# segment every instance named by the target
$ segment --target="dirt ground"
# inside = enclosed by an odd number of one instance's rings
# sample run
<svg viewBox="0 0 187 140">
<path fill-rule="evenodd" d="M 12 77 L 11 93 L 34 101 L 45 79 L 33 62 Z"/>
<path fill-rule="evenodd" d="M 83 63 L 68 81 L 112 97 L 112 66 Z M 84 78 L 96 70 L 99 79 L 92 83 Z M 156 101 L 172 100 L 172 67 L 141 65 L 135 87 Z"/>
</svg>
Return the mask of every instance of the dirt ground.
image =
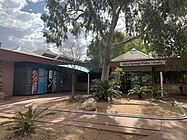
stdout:
<svg viewBox="0 0 187 140">
<path fill-rule="evenodd" d="M 138 140 L 142 138 L 143 138 L 143 136 L 133 135 L 126 134 L 106 131 L 94 129 L 71 126 L 56 124 L 45 124 L 45 127 L 43 126 L 36 130 L 36 133 L 26 137 L 15 137 L 12 132 L 7 132 L 3 126 L 0 126 L 0 140 Z M 168 116 L 177 115 L 181 115 L 182 113 L 178 107 L 176 106 L 173 107 L 170 102 L 165 101 L 153 102 L 151 100 L 147 99 L 142 100 L 138 100 L 135 98 L 131 98 L 130 100 L 126 98 L 114 98 L 112 102 L 106 103 L 108 102 L 97 102 L 97 112 L 105 112 L 125 114 L 134 114 L 155 115 Z M 34 106 L 45 106 L 53 108 L 73 109 L 78 110 L 79 110 L 82 104 L 86 99 L 90 97 L 91 96 L 84 96 L 80 95 L 75 97 L 77 98 L 76 102 L 69 102 L 69 97 L 67 96 L 63 96 L 63 98 L 55 98 L 51 100 L 44 100 L 46 99 L 36 102 L 34 102 Z M 5 121 L 7 120 L 5 119 L 0 118 L 0 122 Z"/>
<path fill-rule="evenodd" d="M 110 103 L 104 102 L 97 102 L 97 112 L 117 113 L 122 114 L 135 114 L 148 115 L 167 116 L 178 116 L 182 114 L 182 113 L 178 106 L 177 105 L 173 106 L 172 105 L 169 101 L 162 101 L 152 102 L 152 100 L 148 99 L 140 100 L 136 99 L 118 98 L 114 98 L 113 101 L 109 102 Z M 70 109 L 76 110 L 80 110 L 81 108 L 82 103 L 89 97 L 85 96 L 79 96 L 76 98 L 78 98 L 76 102 L 69 102 L 68 97 L 67 98 L 59 99 L 51 101 L 45 101 L 41 103 L 38 103 L 42 106 L 45 106 L 53 108 Z"/>
<path fill-rule="evenodd" d="M 0 140 L 138 140 L 142 138 L 143 138 L 143 136 L 133 135 L 124 134 L 120 133 L 105 131 L 104 131 L 93 129 L 84 128 L 72 126 L 62 125 L 55 125 L 45 124 L 45 128 L 44 126 L 42 126 L 37 129 L 36 128 L 36 133 L 29 136 L 22 137 L 13 135 L 13 133 L 5 131 L 5 127 L 0 126 Z"/>
</svg>

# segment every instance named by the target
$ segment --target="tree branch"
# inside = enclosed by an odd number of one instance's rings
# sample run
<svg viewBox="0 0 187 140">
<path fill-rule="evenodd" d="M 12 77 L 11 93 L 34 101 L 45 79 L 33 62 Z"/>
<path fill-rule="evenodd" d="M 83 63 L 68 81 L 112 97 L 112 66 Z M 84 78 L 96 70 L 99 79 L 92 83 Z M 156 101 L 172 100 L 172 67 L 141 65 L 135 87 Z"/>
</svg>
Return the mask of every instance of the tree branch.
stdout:
<svg viewBox="0 0 187 140">
<path fill-rule="evenodd" d="M 115 47 L 122 45 L 124 45 L 132 41 L 141 37 L 141 35 L 139 35 L 134 37 L 133 37 L 125 41 L 113 44 L 112 46 Z"/>
</svg>

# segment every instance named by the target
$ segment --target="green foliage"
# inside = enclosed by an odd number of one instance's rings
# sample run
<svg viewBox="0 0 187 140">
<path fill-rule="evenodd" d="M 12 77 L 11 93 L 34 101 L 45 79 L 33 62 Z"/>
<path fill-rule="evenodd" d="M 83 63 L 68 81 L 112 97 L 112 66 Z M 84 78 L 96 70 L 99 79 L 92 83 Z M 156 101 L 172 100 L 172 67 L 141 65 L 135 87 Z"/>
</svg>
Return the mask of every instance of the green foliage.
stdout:
<svg viewBox="0 0 187 140">
<path fill-rule="evenodd" d="M 46 37 L 46 41 L 56 43 L 57 47 L 62 47 L 62 42 L 61 44 L 62 39 L 67 39 L 67 32 L 70 32 L 77 36 L 83 31 L 84 31 L 86 35 L 90 33 L 95 37 L 96 35 L 99 40 L 102 40 L 99 46 L 101 48 L 104 50 L 100 58 L 96 59 L 96 64 L 103 66 L 102 76 L 102 80 L 108 80 L 109 74 L 110 62 L 111 58 L 119 54 L 116 54 L 112 51 L 115 47 L 120 46 L 123 44 L 127 44 L 128 40 L 140 38 L 143 38 L 145 43 L 151 45 L 152 52 L 160 55 L 166 57 L 172 57 L 185 56 L 187 51 L 187 27 L 186 13 L 187 5 L 187 1 L 185 0 L 116 0 L 103 0 L 98 2 L 98 0 L 68 0 L 64 1 L 56 0 L 47 0 L 46 9 L 47 7 L 48 12 L 44 13 L 41 18 L 47 26 L 49 30 L 44 33 L 44 37 Z M 125 23 L 120 25 L 124 25 L 126 35 L 130 36 L 130 39 L 125 40 L 123 43 L 118 43 L 114 47 L 115 37 L 115 32 L 118 21 L 121 16 L 125 18 Z M 98 52 L 102 51 L 98 48 Z M 99 52 L 97 56 L 100 56 Z"/>
<path fill-rule="evenodd" d="M 113 79 L 117 81 L 119 81 L 120 84 L 121 82 L 120 80 L 121 76 L 122 76 L 126 73 L 124 73 L 122 68 L 117 67 L 111 74 L 110 76 L 112 80 Z"/>
<path fill-rule="evenodd" d="M 89 61 L 94 69 L 99 70 L 101 69 L 99 68 L 101 68 L 104 61 L 104 57 L 103 53 L 104 55 L 104 50 L 105 46 L 103 45 L 102 41 L 97 38 L 94 39 L 96 40 L 92 40 L 91 44 L 86 47 L 88 47 L 87 51 L 87 55 L 90 59 Z"/>
<path fill-rule="evenodd" d="M 60 33 L 65 39 L 67 37 L 66 32 L 71 31 L 75 36 L 79 35 L 82 30 L 86 31 L 87 34 L 90 31 L 102 37 L 106 34 L 108 30 L 111 26 L 111 22 L 113 22 L 109 19 L 112 17 L 113 18 L 115 22 L 113 26 L 116 26 L 119 17 L 118 17 L 121 11 L 126 12 L 124 11 L 130 10 L 126 7 L 131 4 L 134 0 L 130 0 L 126 1 L 120 0 L 116 1 L 106 0 L 98 2 L 97 0 L 89 0 L 91 1 L 83 0 L 76 0 L 78 1 L 70 0 L 63 1 L 55 0 L 47 0 L 47 4 L 46 7 L 48 10 L 48 12 L 43 14 L 41 18 L 46 24 L 49 28 L 50 32 L 46 32 L 49 36 L 53 37 L 57 37 Z M 68 28 L 68 24 L 73 26 L 73 28 Z M 116 27 L 112 27 L 113 29 Z M 105 15 L 107 14 L 108 16 Z"/>
<path fill-rule="evenodd" d="M 129 96 L 129 95 L 133 94 L 137 94 L 139 99 L 140 99 L 144 98 L 142 96 L 142 94 L 151 93 L 153 99 L 155 99 L 168 98 L 168 93 L 166 91 L 162 90 L 161 89 L 159 86 L 140 86 L 138 85 L 136 86 L 130 90 L 129 90 L 127 95 Z M 163 97 L 161 96 L 163 93 Z"/>
<path fill-rule="evenodd" d="M 126 0 L 128 1 L 120 0 L 115 1 L 107 0 L 102 1 L 92 0 L 76 0 L 78 1 L 72 0 L 61 1 L 53 0 L 47 0 L 46 9 L 47 7 L 48 12 L 44 13 L 41 18 L 47 26 L 49 30 L 44 33 L 44 35 L 46 38 L 47 42 L 51 42 L 56 43 L 57 47 L 62 47 L 61 42 L 62 38 L 67 39 L 67 32 L 73 33 L 73 35 L 78 36 L 83 30 L 85 33 L 85 35 L 92 33 L 93 36 L 97 36 L 103 40 L 104 47 L 103 60 L 102 66 L 105 71 L 102 72 L 102 80 L 108 80 L 110 63 L 112 48 L 112 44 L 114 39 L 115 33 L 115 29 L 117 25 L 120 13 L 126 13 L 124 17 L 128 18 L 127 14 L 131 12 L 129 6 L 133 4 L 137 0 Z M 128 25 L 132 24 L 126 24 L 126 30 Z M 125 20 L 128 21 L 130 20 Z"/>
<path fill-rule="evenodd" d="M 41 109 L 43 110 L 36 108 L 34 110 L 32 106 L 29 106 L 26 112 L 20 112 L 20 111 L 16 113 L 15 117 L 12 117 L 10 121 L 7 121 L 1 124 L 4 125 L 10 124 L 9 128 L 8 126 L 7 129 L 8 131 L 12 131 L 18 134 L 18 135 L 25 136 L 35 132 L 36 124 L 39 120 L 41 118 L 47 115 L 51 115 L 55 113 L 45 113 L 44 115 L 44 111 L 47 109 Z"/>
<path fill-rule="evenodd" d="M 143 98 L 142 94 L 146 94 L 147 90 L 147 86 L 140 86 L 138 85 L 134 87 L 130 90 L 129 90 L 127 95 L 129 96 L 129 95 L 133 94 L 137 94 L 139 99 L 142 99 Z"/>
<path fill-rule="evenodd" d="M 168 97 L 168 96 L 167 92 L 161 89 L 160 86 L 149 86 L 147 90 L 149 92 L 152 94 L 152 98 L 155 99 L 159 98 Z M 161 96 L 163 93 L 163 97 Z"/>
<path fill-rule="evenodd" d="M 158 0 L 154 1 L 145 1 L 145 3 L 139 6 L 142 8 L 142 17 L 140 21 L 141 25 L 144 30 L 144 37 L 143 35 L 144 40 L 150 44 L 151 44 L 152 50 L 162 57 L 180 57 L 178 56 L 185 57 L 186 55 L 187 49 L 187 22 L 186 18 L 187 2 L 186 0 L 165 0 L 163 1 Z"/>
<path fill-rule="evenodd" d="M 101 68 L 104 61 L 104 57 L 105 51 L 104 41 L 101 39 L 97 37 L 92 40 L 92 41 L 88 46 L 87 55 L 90 59 L 90 62 L 91 64 L 94 68 L 99 70 Z M 112 49 L 111 58 L 112 59 L 118 56 L 123 54 L 124 53 L 129 51 L 134 48 L 135 48 L 140 51 L 148 54 L 152 52 L 151 51 L 150 46 L 144 43 L 142 39 L 135 39 L 137 40 L 133 40 L 128 43 L 124 45 L 121 45 Z M 128 37 L 123 33 L 119 32 L 115 32 L 113 43 L 114 44 L 128 40 Z M 153 54 L 151 55 L 156 55 L 154 54 Z"/>
<path fill-rule="evenodd" d="M 94 79 L 96 80 L 93 80 L 93 86 L 91 87 L 91 91 L 92 93 L 98 100 L 111 101 L 113 97 L 117 97 L 121 96 L 122 92 L 120 91 L 120 87 L 118 82 L 115 80 L 108 80 L 102 81 L 98 79 Z"/>
<path fill-rule="evenodd" d="M 105 40 L 104 40 L 101 38 L 97 36 L 96 36 L 87 47 L 88 47 L 87 54 L 87 56 L 91 58 L 90 63 L 91 61 L 92 66 L 97 69 L 101 68 L 104 61 L 105 47 Z M 114 32 L 114 37 L 112 42 L 115 43 L 121 42 L 125 40 L 126 40 L 126 38 L 124 34 L 120 32 L 116 32 L 118 31 Z M 112 49 L 111 58 L 117 57 L 119 55 L 123 52 L 123 47 L 122 47 L 123 45 L 119 47 L 116 47 Z M 107 33 L 105 36 L 107 37 Z"/>
</svg>

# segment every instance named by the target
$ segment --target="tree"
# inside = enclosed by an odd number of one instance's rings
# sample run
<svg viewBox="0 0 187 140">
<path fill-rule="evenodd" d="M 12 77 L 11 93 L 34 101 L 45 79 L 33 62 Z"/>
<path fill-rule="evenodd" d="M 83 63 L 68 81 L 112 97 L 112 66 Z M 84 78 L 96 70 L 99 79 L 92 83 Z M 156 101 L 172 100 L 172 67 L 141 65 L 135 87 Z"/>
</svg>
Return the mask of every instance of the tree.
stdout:
<svg viewBox="0 0 187 140">
<path fill-rule="evenodd" d="M 102 66 L 104 59 L 104 51 L 105 47 L 103 43 L 104 42 L 103 40 L 96 37 L 92 41 L 88 46 L 87 55 L 90 59 L 90 64 L 91 62 L 92 67 L 99 70 Z M 112 52 L 111 53 L 111 59 L 112 59 L 118 56 L 123 54 L 124 53 L 129 51 L 133 48 L 137 48 L 136 49 L 147 54 L 151 53 L 153 56 L 155 55 L 153 51 L 152 53 L 149 45 L 144 43 L 142 39 L 135 39 L 124 45 L 123 44 L 117 47 L 113 48 Z M 113 45 L 115 43 L 126 41 L 128 37 L 126 37 L 124 33 L 120 32 L 115 32 L 113 41 Z"/>
<path fill-rule="evenodd" d="M 102 80 L 107 80 L 109 76 L 109 71 L 111 56 L 112 47 L 112 43 L 114 36 L 114 31 L 118 21 L 120 12 L 129 13 L 130 9 L 127 7 L 131 4 L 137 0 L 106 0 L 102 1 L 90 0 L 89 1 L 85 0 L 67 0 L 63 1 L 57 0 L 47 0 L 47 5 L 48 13 L 43 14 L 42 17 L 43 20 L 49 28 L 49 32 L 44 33 L 44 35 L 48 41 L 55 42 L 59 48 L 60 44 L 59 41 L 62 38 L 66 39 L 67 37 L 66 32 L 70 31 L 76 36 L 80 34 L 83 29 L 87 33 L 92 32 L 96 36 L 101 37 L 104 42 L 105 49 L 103 66 L 102 71 Z M 73 28 L 68 29 L 68 26 L 72 26 Z M 118 46 L 117 44 L 114 46 Z"/>
<path fill-rule="evenodd" d="M 71 64 L 69 64 L 69 66 L 70 70 L 67 70 L 66 73 L 70 78 L 71 80 L 71 88 L 72 88 L 71 92 L 71 96 L 70 101 L 73 101 L 74 100 L 75 92 L 76 80 L 79 74 L 78 70 L 77 72 L 76 69 L 77 65 L 76 64 L 81 61 L 81 57 L 85 54 L 82 53 L 84 48 L 85 48 L 84 46 L 80 45 L 80 44 L 77 40 L 73 42 L 68 42 L 66 41 L 63 46 L 64 46 L 62 51 L 62 49 L 60 50 L 63 56 L 67 57 L 67 58 L 71 59 Z"/>
<path fill-rule="evenodd" d="M 104 61 L 105 48 L 104 41 L 103 39 L 99 38 L 96 36 L 88 46 L 87 55 L 90 59 L 90 61 L 92 65 L 95 69 L 99 69 L 101 68 Z M 115 43 L 120 42 L 125 40 L 126 38 L 124 34 L 120 32 L 115 32 L 114 34 L 113 43 Z M 123 48 L 122 46 L 124 45 L 117 47 L 111 52 L 111 58 L 113 58 L 122 53 L 120 52 L 123 52 Z M 105 36 L 107 36 L 106 34 Z"/>
<path fill-rule="evenodd" d="M 109 76 L 109 71 L 112 49 L 119 46 L 127 43 L 133 40 L 141 37 L 147 42 L 154 45 L 154 50 L 160 52 L 157 48 L 160 50 L 168 50 L 163 52 L 171 51 L 171 55 L 177 56 L 179 51 L 183 51 L 186 47 L 186 18 L 187 0 L 120 0 L 104 0 L 100 1 L 96 0 L 47 0 L 47 6 L 48 12 L 42 15 L 42 19 L 46 24 L 50 31 L 43 34 L 46 38 L 47 42 L 52 42 L 56 43 L 57 47 L 60 47 L 62 39 L 67 39 L 66 33 L 70 31 L 77 37 L 83 30 L 86 34 L 91 33 L 95 36 L 97 36 L 103 40 L 104 48 L 104 58 L 102 68 L 102 80 L 107 80 Z M 122 42 L 112 44 L 113 42 L 115 31 L 120 16 L 122 16 L 125 18 L 125 22 L 124 26 L 129 36 L 134 36 Z M 181 33 L 185 35 L 182 42 L 180 41 Z M 177 29 L 177 34 L 170 33 L 171 31 L 175 31 Z M 174 26 L 176 28 L 169 28 Z"/>
<path fill-rule="evenodd" d="M 186 18 L 187 12 L 187 1 L 185 0 L 158 0 L 152 1 L 150 0 L 141 5 L 142 11 L 142 17 L 140 21 L 142 26 L 142 28 L 146 29 L 146 32 L 145 32 L 143 37 L 146 42 L 151 44 L 153 51 L 155 51 L 159 56 L 164 57 L 182 57 L 186 55 L 187 51 L 187 22 Z"/>
</svg>

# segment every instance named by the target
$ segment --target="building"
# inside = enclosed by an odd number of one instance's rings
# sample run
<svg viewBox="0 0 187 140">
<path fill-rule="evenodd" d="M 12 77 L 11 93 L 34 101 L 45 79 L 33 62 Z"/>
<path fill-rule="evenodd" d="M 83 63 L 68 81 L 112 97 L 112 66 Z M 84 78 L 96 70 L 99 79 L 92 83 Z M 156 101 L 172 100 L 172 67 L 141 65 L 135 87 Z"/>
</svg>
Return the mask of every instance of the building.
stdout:
<svg viewBox="0 0 187 140">
<path fill-rule="evenodd" d="M 111 65 L 112 69 L 114 69 L 118 67 L 122 68 L 125 73 L 123 77 L 122 78 L 122 90 L 127 91 L 136 85 L 157 84 L 164 88 L 164 89 L 170 93 L 172 93 L 187 94 L 187 59 L 177 58 L 164 59 L 154 58 L 148 55 L 138 51 L 135 49 L 133 49 L 128 52 L 113 59 L 112 58 Z"/>
<path fill-rule="evenodd" d="M 58 59 L 50 58 L 48 57 L 35 54 L 26 49 L 21 47 L 17 47 L 16 49 L 12 50 L 0 49 L 0 89 L 3 93 L 4 91 L 5 97 L 6 97 L 14 95 L 29 95 L 36 94 L 53 93 L 72 90 L 71 89 L 71 79 L 66 72 L 67 71 L 71 71 L 71 69 L 65 67 L 61 67 L 64 65 L 71 64 L 72 60 L 68 60 L 67 58 L 63 59 L 61 56 L 60 60 Z M 87 90 L 87 74 L 85 74 L 78 70 L 74 70 L 78 72 L 82 75 L 79 79 L 79 84 L 78 84 L 80 88 L 76 88 L 78 89 Z M 81 86 L 80 82 L 81 84 L 82 82 L 82 88 Z"/>
</svg>

